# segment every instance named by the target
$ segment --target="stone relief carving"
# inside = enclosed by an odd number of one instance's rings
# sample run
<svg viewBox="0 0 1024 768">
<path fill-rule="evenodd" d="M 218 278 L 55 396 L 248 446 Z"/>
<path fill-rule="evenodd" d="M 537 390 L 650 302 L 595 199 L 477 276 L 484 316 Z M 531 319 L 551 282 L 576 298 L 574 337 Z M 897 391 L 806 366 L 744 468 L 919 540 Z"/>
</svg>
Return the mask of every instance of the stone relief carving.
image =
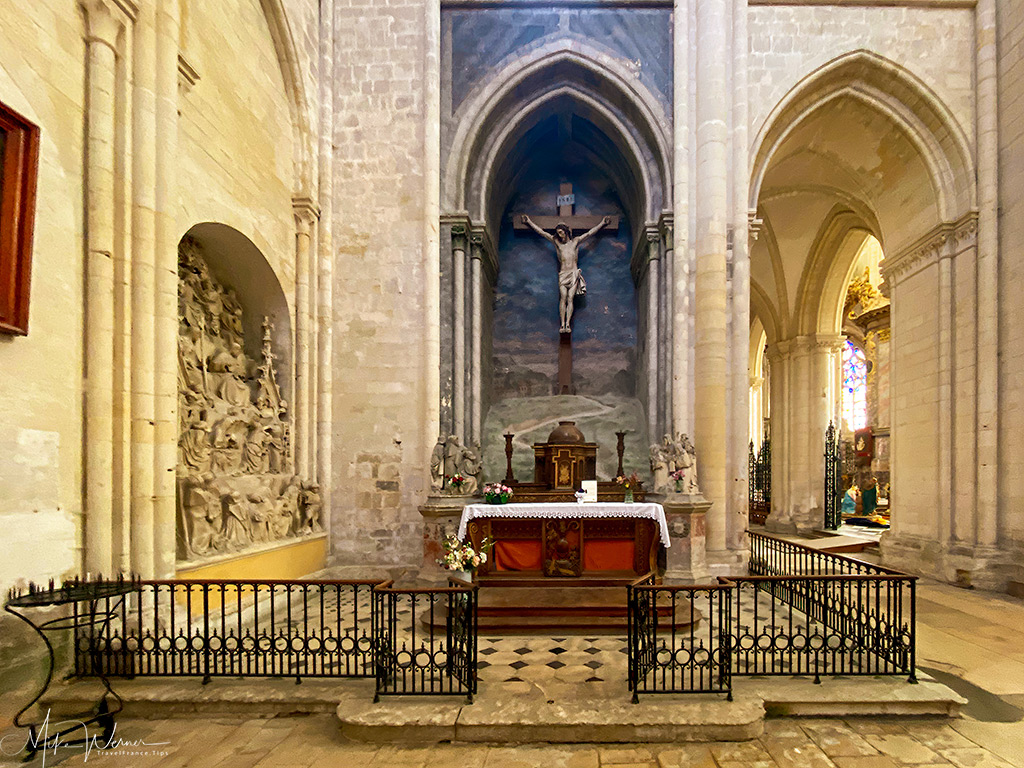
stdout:
<svg viewBox="0 0 1024 768">
<path fill-rule="evenodd" d="M 431 488 L 435 493 L 461 495 L 475 495 L 479 487 L 479 480 L 482 469 L 479 447 L 475 449 L 462 445 L 461 440 L 455 435 L 449 435 L 446 439 L 438 441 L 432 452 L 430 466 Z M 453 487 L 450 478 L 460 474 L 464 479 L 461 488 Z"/>
<path fill-rule="evenodd" d="M 665 434 L 661 444 L 652 444 L 649 449 L 651 470 L 653 477 L 653 491 L 662 492 L 699 493 L 697 478 L 697 461 L 695 448 L 686 434 L 681 433 L 674 437 L 670 434 Z"/>
<path fill-rule="evenodd" d="M 182 560 L 194 560 L 245 549 L 257 545 L 323 530 L 319 487 L 293 475 L 288 405 L 282 395 L 276 377 L 272 324 L 265 317 L 261 339 L 253 340 L 261 344 L 257 360 L 247 354 L 242 305 L 234 291 L 220 284 L 211 273 L 199 243 L 186 237 L 179 246 L 179 308 L 178 381 L 179 400 L 178 481 L 178 557 Z"/>
</svg>

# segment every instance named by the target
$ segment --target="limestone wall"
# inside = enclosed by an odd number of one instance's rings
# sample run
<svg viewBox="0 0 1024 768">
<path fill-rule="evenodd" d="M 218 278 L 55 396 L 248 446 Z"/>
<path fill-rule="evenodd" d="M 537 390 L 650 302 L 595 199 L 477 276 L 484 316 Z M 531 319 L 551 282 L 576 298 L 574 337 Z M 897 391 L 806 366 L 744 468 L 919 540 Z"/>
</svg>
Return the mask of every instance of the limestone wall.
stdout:
<svg viewBox="0 0 1024 768">
<path fill-rule="evenodd" d="M 18 580 L 57 577 L 76 567 L 80 547 L 82 419 L 83 230 L 82 226 L 84 69 L 82 20 L 63 0 L 44 0 L 5 7 L 0 19 L 0 100 L 41 127 L 41 144 L 33 256 L 29 332 L 27 337 L 0 336 L 0 526 L 3 531 L 3 556 L 0 560 L 0 594 Z"/>
<path fill-rule="evenodd" d="M 749 136 L 753 144 L 773 107 L 802 79 L 841 54 L 860 49 L 868 50 L 892 60 L 924 81 L 948 107 L 967 136 L 973 137 L 973 79 L 969 65 L 974 56 L 973 11 L 969 9 L 799 6 L 752 6 L 749 11 Z"/>
<path fill-rule="evenodd" d="M 1000 298 L 1001 354 L 1000 405 L 1000 477 L 1001 532 L 1005 543 L 1024 548 L 1024 485 L 1019 481 L 1024 474 L 1024 454 L 1018 448 L 1019 436 L 1024 430 L 1024 314 L 1014 288 L 1024 280 L 1024 260 L 1021 255 L 1024 244 L 1024 2 L 1020 0 L 1004 0 L 997 4 L 1000 26 L 1000 198 L 1001 206 L 1000 229 L 1000 279 L 1002 287 Z"/>
<path fill-rule="evenodd" d="M 429 281 L 438 281 L 425 270 L 425 179 L 430 158 L 424 148 L 427 121 L 439 122 L 437 113 L 425 115 L 425 33 L 429 3 L 419 0 L 382 5 L 364 0 L 350 2 L 336 2 L 335 107 L 334 241 L 336 258 L 334 292 L 334 439 L 331 555 L 334 564 L 365 569 L 372 565 L 408 565 L 421 560 L 421 518 L 416 507 L 425 498 L 428 458 L 438 431 L 435 423 L 432 431 L 426 413 L 437 411 L 426 372 L 426 355 L 436 351 L 436 317 L 429 316 Z M 436 157 L 430 173 L 437 175 Z"/>
<path fill-rule="evenodd" d="M 281 282 L 290 307 L 294 308 L 295 257 L 292 197 L 295 187 L 293 160 L 295 142 L 288 95 L 270 30 L 259 0 L 220 0 L 216 3 L 191 3 L 183 20 L 182 55 L 201 76 L 193 88 L 182 90 L 180 100 L 178 183 L 181 191 L 177 235 L 182 236 L 195 224 L 212 221 L 226 223 L 249 237 L 267 258 Z"/>
</svg>

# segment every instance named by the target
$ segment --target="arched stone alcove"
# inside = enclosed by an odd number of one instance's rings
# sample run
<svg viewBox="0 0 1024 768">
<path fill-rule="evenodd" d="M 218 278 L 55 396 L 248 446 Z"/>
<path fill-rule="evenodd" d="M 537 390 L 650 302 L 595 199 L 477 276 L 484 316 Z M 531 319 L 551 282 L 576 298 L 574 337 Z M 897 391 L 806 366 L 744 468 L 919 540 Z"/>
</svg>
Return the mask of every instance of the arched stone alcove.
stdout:
<svg viewBox="0 0 1024 768">
<path fill-rule="evenodd" d="M 444 195 L 459 212 L 443 217 L 441 268 L 442 335 L 441 430 L 483 447 L 491 475 L 502 460 L 500 433 L 507 427 L 528 422 L 498 403 L 521 397 L 532 416 L 592 418 L 588 438 L 597 440 L 612 467 L 599 467 L 599 477 L 614 471 L 615 428 L 628 429 L 626 467 L 645 472 L 648 436 L 660 433 L 670 421 L 671 322 L 670 262 L 672 253 L 671 186 L 667 145 L 668 124 L 656 100 L 636 82 L 629 83 L 614 60 L 591 55 L 575 40 L 558 48 L 556 42 L 512 63 L 466 99 L 456 116 L 459 120 L 443 180 Z M 559 394 L 558 265 L 553 246 L 528 229 L 516 231 L 514 217 L 561 214 L 556 199 L 564 183 L 573 184 L 575 215 L 614 216 L 618 226 L 583 243 L 579 266 L 589 284 L 587 298 L 577 301 L 573 324 L 573 394 Z M 538 436 L 525 432 L 516 440 L 520 449 Z"/>
</svg>

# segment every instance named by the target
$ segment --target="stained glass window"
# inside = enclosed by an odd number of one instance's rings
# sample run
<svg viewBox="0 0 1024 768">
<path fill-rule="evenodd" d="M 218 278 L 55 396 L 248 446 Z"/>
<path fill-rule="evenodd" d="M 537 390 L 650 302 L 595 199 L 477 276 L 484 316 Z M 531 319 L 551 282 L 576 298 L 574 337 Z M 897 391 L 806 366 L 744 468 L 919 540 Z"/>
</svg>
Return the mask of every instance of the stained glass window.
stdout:
<svg viewBox="0 0 1024 768">
<path fill-rule="evenodd" d="M 843 350 L 843 382 L 842 403 L 843 419 L 847 427 L 851 432 L 866 427 L 868 422 L 867 413 L 867 362 L 863 351 L 847 338 Z"/>
</svg>

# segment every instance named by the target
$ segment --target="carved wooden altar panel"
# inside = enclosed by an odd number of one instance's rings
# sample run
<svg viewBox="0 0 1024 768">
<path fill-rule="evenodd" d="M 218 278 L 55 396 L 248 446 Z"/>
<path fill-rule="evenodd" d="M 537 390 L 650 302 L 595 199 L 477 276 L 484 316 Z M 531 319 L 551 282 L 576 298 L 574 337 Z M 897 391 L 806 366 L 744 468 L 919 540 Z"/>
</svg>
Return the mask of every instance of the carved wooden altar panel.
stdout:
<svg viewBox="0 0 1024 768">
<path fill-rule="evenodd" d="M 545 576 L 578 577 L 582 574 L 582 520 L 562 518 L 543 520 L 543 570 Z"/>
</svg>

